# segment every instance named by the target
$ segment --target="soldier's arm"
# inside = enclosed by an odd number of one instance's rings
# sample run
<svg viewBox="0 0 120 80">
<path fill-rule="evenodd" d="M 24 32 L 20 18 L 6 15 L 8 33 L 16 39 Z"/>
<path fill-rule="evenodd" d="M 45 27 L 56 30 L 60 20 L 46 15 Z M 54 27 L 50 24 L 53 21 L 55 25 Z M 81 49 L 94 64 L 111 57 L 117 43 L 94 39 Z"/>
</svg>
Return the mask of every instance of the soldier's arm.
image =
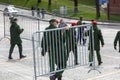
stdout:
<svg viewBox="0 0 120 80">
<path fill-rule="evenodd" d="M 119 40 L 120 30 L 119 33 L 118 31 L 114 40 L 114 46 L 118 45 L 117 44 L 118 38 Z"/>
<path fill-rule="evenodd" d="M 101 30 L 99 30 L 99 36 L 101 43 L 102 47 L 104 45 L 104 41 L 103 36 Z"/>
<path fill-rule="evenodd" d="M 20 35 L 24 30 L 25 29 L 20 29 L 20 27 L 21 26 L 17 25 L 17 31 Z"/>
<path fill-rule="evenodd" d="M 48 46 L 47 39 L 48 41 L 47 37 L 48 39 L 47 34 L 48 33 L 44 32 L 43 35 L 41 43 L 42 52 L 41 50 L 42 57 L 43 56 L 46 54 Z"/>
</svg>

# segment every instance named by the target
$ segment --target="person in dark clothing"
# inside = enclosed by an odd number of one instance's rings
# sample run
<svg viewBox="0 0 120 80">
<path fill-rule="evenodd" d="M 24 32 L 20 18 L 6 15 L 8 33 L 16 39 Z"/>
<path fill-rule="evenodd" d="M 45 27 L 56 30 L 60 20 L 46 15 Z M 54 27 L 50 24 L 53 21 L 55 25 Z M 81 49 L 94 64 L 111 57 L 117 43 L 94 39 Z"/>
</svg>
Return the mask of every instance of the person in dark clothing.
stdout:
<svg viewBox="0 0 120 80">
<path fill-rule="evenodd" d="M 42 15 L 42 19 L 46 18 L 45 17 L 46 12 L 44 8 L 42 8 L 41 13 Z"/>
<path fill-rule="evenodd" d="M 100 50 L 100 41 L 103 48 L 104 44 L 104 41 L 101 31 L 97 26 L 97 22 L 96 21 L 92 21 L 92 26 L 90 30 L 90 31 L 89 35 L 90 33 L 89 38 L 89 45 L 88 49 L 90 50 L 89 57 L 89 62 L 92 62 L 93 60 L 93 54 L 94 56 L 93 52 L 95 49 L 96 53 L 98 62 L 98 65 L 101 65 L 103 63 L 101 59 Z M 90 66 L 92 66 L 92 63 L 90 63 Z"/>
<path fill-rule="evenodd" d="M 65 20 L 61 19 L 60 19 L 60 22 L 58 26 L 60 28 L 69 26 L 63 21 Z"/>
<path fill-rule="evenodd" d="M 35 14 L 35 9 L 33 5 L 31 8 L 32 14 L 33 17 Z"/>
<path fill-rule="evenodd" d="M 60 69 L 62 69 L 66 68 L 66 60 L 67 62 L 66 57 L 66 51 L 64 43 L 65 39 L 64 41 L 64 36 L 62 35 L 62 31 L 60 30 L 56 30 L 54 31 L 49 31 L 44 33 L 43 35 L 41 44 L 42 52 L 41 52 L 43 56 L 44 56 L 47 51 L 49 55 L 49 62 L 50 68 L 50 72 L 55 71 L 55 65 L 57 66 L 57 70 L 61 70 L 61 71 L 53 73 L 55 74 L 51 76 L 50 75 L 50 80 L 56 80 L 54 79 L 58 78 L 58 80 L 61 80 L 62 78 L 62 73 L 65 71 Z M 51 29 L 55 29 L 57 28 L 57 24 L 58 24 L 56 20 L 55 19 L 51 19 L 49 22 L 50 24 L 51 25 L 44 30 L 48 30 Z"/>
<path fill-rule="evenodd" d="M 84 31 L 84 27 L 79 27 L 78 30 L 77 41 L 80 41 L 80 45 L 82 42 L 82 40 L 84 45 L 85 42 L 83 36 Z M 83 23 L 82 24 L 83 18 L 84 17 L 80 17 L 78 23 L 77 21 L 77 25 L 82 25 Z"/>
<path fill-rule="evenodd" d="M 67 60 L 69 56 L 69 54 L 72 50 L 73 51 L 74 57 L 74 64 L 77 65 L 78 63 L 78 58 L 77 49 L 77 45 L 76 32 L 75 28 L 71 28 L 68 30 L 66 30 L 66 41 L 67 55 Z M 72 23 L 72 27 L 73 27 L 77 24 Z"/>
<path fill-rule="evenodd" d="M 11 47 L 10 45 L 9 55 L 8 59 L 13 59 L 12 56 L 13 50 L 16 44 L 18 46 L 19 50 L 20 59 L 23 58 L 27 57 L 23 55 L 22 52 L 22 41 L 20 37 L 20 35 L 23 31 L 25 29 L 20 29 L 20 27 L 17 23 L 17 18 L 16 18 L 11 22 L 10 31 L 10 41 Z"/>
<path fill-rule="evenodd" d="M 40 17 L 40 9 L 38 7 L 36 11 L 37 13 L 37 17 L 41 18 Z"/>
<path fill-rule="evenodd" d="M 14 19 L 14 17 L 13 16 L 9 16 L 10 23 L 11 25 Z"/>
<path fill-rule="evenodd" d="M 120 31 L 118 31 L 114 40 L 114 48 L 116 51 L 117 47 L 116 49 L 117 43 L 118 42 L 119 42 L 119 46 L 118 44 L 119 48 L 119 54 L 120 52 Z"/>
</svg>

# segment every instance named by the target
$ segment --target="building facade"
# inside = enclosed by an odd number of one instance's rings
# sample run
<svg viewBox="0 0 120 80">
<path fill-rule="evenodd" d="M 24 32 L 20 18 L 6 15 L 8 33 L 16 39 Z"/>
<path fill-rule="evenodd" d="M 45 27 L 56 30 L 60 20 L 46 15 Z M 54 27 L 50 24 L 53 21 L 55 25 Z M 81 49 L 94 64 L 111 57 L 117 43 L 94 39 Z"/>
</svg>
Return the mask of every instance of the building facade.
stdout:
<svg viewBox="0 0 120 80">
<path fill-rule="evenodd" d="M 119 14 L 120 16 L 120 0 L 110 0 L 110 14 Z"/>
</svg>

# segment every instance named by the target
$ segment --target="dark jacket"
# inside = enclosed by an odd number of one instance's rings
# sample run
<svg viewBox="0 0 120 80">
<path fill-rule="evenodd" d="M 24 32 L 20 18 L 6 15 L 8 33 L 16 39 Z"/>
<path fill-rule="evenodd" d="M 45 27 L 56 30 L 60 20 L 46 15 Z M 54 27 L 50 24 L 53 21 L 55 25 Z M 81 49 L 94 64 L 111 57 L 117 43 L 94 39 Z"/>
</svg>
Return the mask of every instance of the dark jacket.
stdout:
<svg viewBox="0 0 120 80">
<path fill-rule="evenodd" d="M 90 42 L 89 42 L 90 44 L 89 44 L 89 49 L 90 49 L 90 46 L 92 48 L 93 46 L 92 44 L 94 44 L 94 50 L 99 51 L 100 50 L 100 42 L 101 42 L 101 45 L 104 45 L 104 40 L 103 40 L 103 36 L 102 36 L 101 30 L 96 25 L 93 25 L 93 31 L 92 31 L 92 29 L 90 29 L 90 40 L 89 40 Z M 94 43 L 91 43 L 94 42 Z M 93 36 L 92 35 L 93 34 Z M 92 32 L 93 32 L 93 33 Z"/>
<path fill-rule="evenodd" d="M 10 27 L 10 39 L 11 37 L 10 42 L 12 44 L 21 44 L 22 42 L 21 37 L 20 39 L 20 35 L 23 31 L 24 30 L 19 28 L 21 27 L 15 22 L 12 22 L 11 26 Z"/>
<path fill-rule="evenodd" d="M 114 46 L 117 46 L 117 42 L 119 42 L 119 53 L 120 51 L 120 31 L 118 31 L 114 40 Z"/>
<path fill-rule="evenodd" d="M 65 57 L 66 53 L 65 52 L 64 40 L 65 42 L 63 35 L 62 34 L 62 30 L 54 30 L 56 31 L 51 30 L 53 31 L 44 32 L 42 40 L 41 45 L 43 51 L 43 55 L 45 55 L 46 52 L 48 52 L 50 57 L 56 58 L 55 59 L 55 61 L 60 60 L 65 60 L 66 55 Z M 46 30 L 55 29 L 58 28 L 52 25 L 50 25 L 50 26 L 45 29 Z"/>
<path fill-rule="evenodd" d="M 76 34 L 75 28 L 71 28 L 68 30 L 66 30 L 66 43 L 67 49 L 74 50 L 75 49 L 77 45 Z"/>
</svg>

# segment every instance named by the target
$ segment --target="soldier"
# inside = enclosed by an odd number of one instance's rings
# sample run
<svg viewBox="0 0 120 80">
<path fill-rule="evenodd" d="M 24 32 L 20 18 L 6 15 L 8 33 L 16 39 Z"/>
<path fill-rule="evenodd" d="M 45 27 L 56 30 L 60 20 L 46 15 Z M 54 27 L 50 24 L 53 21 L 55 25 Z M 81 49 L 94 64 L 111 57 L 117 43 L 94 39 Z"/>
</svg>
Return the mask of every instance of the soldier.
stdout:
<svg viewBox="0 0 120 80">
<path fill-rule="evenodd" d="M 102 48 L 104 46 L 104 40 L 103 40 L 103 36 L 102 36 L 101 30 L 97 27 L 97 22 L 96 21 L 92 21 L 92 24 L 93 24 L 92 28 L 90 29 L 90 39 L 89 39 L 90 41 L 89 41 L 89 50 L 90 50 L 90 53 L 89 53 L 89 62 L 92 62 L 93 61 L 93 52 L 95 50 L 97 55 L 98 65 L 101 65 L 103 63 L 101 59 L 101 55 L 100 55 L 100 42 L 101 42 Z M 92 66 L 92 64 L 89 65 Z M 93 30 L 92 29 L 93 28 Z M 93 45 L 94 44 L 94 45 Z M 93 49 L 94 49 L 94 50 Z"/>
<path fill-rule="evenodd" d="M 47 51 L 49 54 L 49 61 L 50 69 L 51 73 L 53 71 L 55 71 L 55 63 L 57 67 L 57 70 L 59 70 L 66 68 L 66 60 L 67 62 L 66 58 L 66 54 L 65 49 L 66 51 L 65 47 L 64 42 L 65 41 L 62 34 L 61 30 L 57 30 L 53 31 L 45 32 L 43 36 L 41 45 L 42 49 L 42 55 L 44 56 Z M 50 80 L 56 80 L 54 79 L 58 78 L 58 80 L 61 80 L 62 78 L 62 73 L 65 71 L 63 70 L 62 71 L 56 72 L 54 75 L 50 76 Z M 55 29 L 57 28 L 57 24 L 58 24 L 56 20 L 55 19 L 52 19 L 49 21 L 50 25 L 50 26 L 46 28 L 46 30 L 51 29 Z"/>
<path fill-rule="evenodd" d="M 60 28 L 64 27 L 68 27 L 66 23 L 65 23 L 63 19 L 60 19 L 60 22 L 58 26 Z"/>
<path fill-rule="evenodd" d="M 33 5 L 31 8 L 32 14 L 33 17 L 35 14 L 35 9 Z"/>
<path fill-rule="evenodd" d="M 69 56 L 70 51 L 73 51 L 74 57 L 74 64 L 77 65 L 78 64 L 78 60 L 76 59 L 78 59 L 77 50 L 77 45 L 76 32 L 75 28 L 71 28 L 68 30 L 66 30 L 66 41 L 67 55 L 67 59 Z M 76 25 L 75 22 L 72 22 L 72 26 L 75 26 Z"/>
<path fill-rule="evenodd" d="M 81 40 L 80 41 L 80 45 L 81 44 L 82 40 L 84 44 L 83 34 L 84 30 L 84 27 L 79 27 L 78 30 L 77 41 Z M 83 17 L 80 17 L 78 23 L 77 21 L 77 25 L 82 25 Z"/>
<path fill-rule="evenodd" d="M 81 15 L 79 18 L 79 22 L 78 20 L 77 25 L 82 25 L 83 17 Z"/>
<path fill-rule="evenodd" d="M 14 19 L 14 17 L 13 16 L 9 16 L 10 24 L 12 24 L 12 22 Z"/>
<path fill-rule="evenodd" d="M 116 49 L 117 43 L 118 41 L 119 43 L 119 53 L 120 51 L 120 31 L 118 31 L 114 40 L 114 48 L 116 51 L 117 47 Z"/>
<path fill-rule="evenodd" d="M 36 11 L 37 13 L 37 17 L 41 18 L 40 17 L 40 9 L 38 7 Z"/>
<path fill-rule="evenodd" d="M 9 55 L 8 59 L 14 59 L 12 57 L 12 53 L 15 46 L 16 44 L 18 46 L 19 50 L 20 59 L 23 58 L 27 57 L 23 55 L 22 54 L 22 39 L 21 41 L 20 35 L 23 31 L 25 29 L 20 29 L 20 27 L 17 23 L 17 18 L 13 19 L 13 21 L 11 22 L 10 33 L 10 41 L 11 47 L 10 45 Z"/>
<path fill-rule="evenodd" d="M 45 17 L 46 11 L 43 7 L 41 11 L 42 17 L 43 20 Z"/>
</svg>

